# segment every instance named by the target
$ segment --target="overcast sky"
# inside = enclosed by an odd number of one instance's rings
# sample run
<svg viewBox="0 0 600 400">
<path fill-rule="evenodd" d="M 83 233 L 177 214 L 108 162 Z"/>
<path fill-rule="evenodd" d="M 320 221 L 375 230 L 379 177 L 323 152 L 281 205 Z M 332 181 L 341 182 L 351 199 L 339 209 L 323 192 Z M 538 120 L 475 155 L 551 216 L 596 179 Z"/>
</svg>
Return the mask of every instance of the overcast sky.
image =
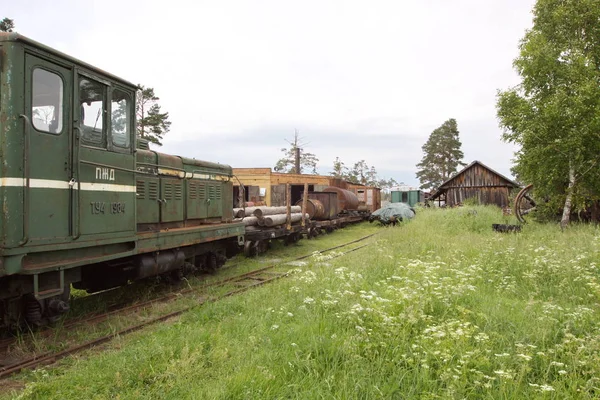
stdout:
<svg viewBox="0 0 600 400">
<path fill-rule="evenodd" d="M 520 82 L 511 65 L 526 29 L 531 28 L 534 0 L 447 0 L 335 1 L 321 0 L 175 1 L 36 1 L 23 0 L 3 3 L 0 16 L 14 19 L 18 32 L 115 74 L 127 80 L 154 88 L 173 124 L 160 151 L 243 167 L 273 167 L 298 128 L 306 149 L 319 158 L 319 172 L 328 174 L 337 155 L 348 167 L 363 159 L 383 177 L 418 186 L 415 166 L 422 157 L 421 147 L 432 131 L 450 117 L 457 120 L 466 164 L 476 159 L 509 177 L 514 146 L 502 142 L 495 111 L 496 92 Z"/>
</svg>

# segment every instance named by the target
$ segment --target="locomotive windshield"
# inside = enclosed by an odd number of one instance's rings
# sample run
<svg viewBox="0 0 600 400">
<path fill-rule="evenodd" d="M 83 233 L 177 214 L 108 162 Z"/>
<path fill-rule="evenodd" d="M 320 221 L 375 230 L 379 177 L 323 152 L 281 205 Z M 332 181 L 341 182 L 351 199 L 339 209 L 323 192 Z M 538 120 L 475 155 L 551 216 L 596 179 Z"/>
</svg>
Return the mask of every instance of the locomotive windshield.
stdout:
<svg viewBox="0 0 600 400">
<path fill-rule="evenodd" d="M 116 146 L 128 148 L 130 143 L 130 129 L 131 123 L 130 118 L 131 100 L 129 95 L 123 91 L 118 89 L 114 89 L 112 94 L 111 111 L 111 120 L 112 142 Z"/>
<path fill-rule="evenodd" d="M 79 93 L 82 137 L 84 143 L 92 146 L 106 148 L 108 140 L 112 141 L 112 145 L 122 148 L 129 148 L 130 144 L 132 101 L 130 95 L 125 91 L 115 87 L 109 92 L 108 86 L 86 77 L 80 77 L 79 82 Z M 110 104 L 110 121 L 105 120 L 105 115 L 108 110 L 107 104 L 110 93 L 112 93 Z M 109 130 L 112 136 L 107 139 L 107 134 Z M 106 125 L 110 122 L 110 126 Z"/>
<path fill-rule="evenodd" d="M 104 147 L 105 143 L 103 130 L 104 120 L 103 110 L 105 109 L 105 86 L 86 77 L 81 77 L 79 81 L 79 97 L 81 104 L 81 124 L 83 141 L 88 144 L 97 145 Z"/>
<path fill-rule="evenodd" d="M 55 73 L 36 67 L 33 71 L 32 102 L 32 125 L 39 131 L 56 134 L 61 133 L 63 124 L 63 82 L 61 77 Z"/>
</svg>

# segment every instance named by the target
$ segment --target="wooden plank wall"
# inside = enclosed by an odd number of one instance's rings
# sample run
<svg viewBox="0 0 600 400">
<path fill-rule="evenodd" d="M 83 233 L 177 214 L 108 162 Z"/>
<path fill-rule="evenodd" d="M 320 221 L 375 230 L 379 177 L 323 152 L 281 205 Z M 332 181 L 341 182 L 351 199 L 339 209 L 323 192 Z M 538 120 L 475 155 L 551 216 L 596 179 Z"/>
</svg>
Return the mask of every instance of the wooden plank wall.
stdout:
<svg viewBox="0 0 600 400">
<path fill-rule="evenodd" d="M 442 188 L 446 190 L 446 204 L 449 206 L 455 206 L 463 203 L 466 199 L 473 198 L 477 198 L 480 204 L 494 204 L 503 207 L 509 206 L 509 192 L 515 186 L 505 179 L 479 164 L 475 164 L 470 168 L 454 178 L 443 186 Z"/>
</svg>

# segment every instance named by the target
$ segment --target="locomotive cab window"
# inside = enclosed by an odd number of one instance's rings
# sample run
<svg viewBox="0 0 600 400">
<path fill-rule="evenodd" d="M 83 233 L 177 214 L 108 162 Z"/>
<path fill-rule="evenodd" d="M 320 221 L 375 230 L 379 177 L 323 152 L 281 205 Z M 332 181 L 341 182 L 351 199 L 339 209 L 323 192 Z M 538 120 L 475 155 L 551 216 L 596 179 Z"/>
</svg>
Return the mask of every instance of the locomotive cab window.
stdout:
<svg viewBox="0 0 600 400">
<path fill-rule="evenodd" d="M 111 108 L 111 135 L 113 145 L 121 148 L 128 149 L 130 146 L 131 122 L 132 102 L 129 94 L 119 89 L 114 89 L 112 93 Z"/>
<path fill-rule="evenodd" d="M 32 123 L 35 129 L 39 131 L 55 134 L 60 134 L 63 126 L 63 79 L 57 74 L 41 68 L 34 68 L 33 73 L 32 98 L 32 110 L 31 108 Z"/>
<path fill-rule="evenodd" d="M 98 147 L 105 147 L 106 143 L 105 125 L 104 121 L 106 106 L 106 86 L 100 83 L 86 77 L 80 77 L 79 82 L 80 120 L 80 124 L 83 143 Z"/>
</svg>

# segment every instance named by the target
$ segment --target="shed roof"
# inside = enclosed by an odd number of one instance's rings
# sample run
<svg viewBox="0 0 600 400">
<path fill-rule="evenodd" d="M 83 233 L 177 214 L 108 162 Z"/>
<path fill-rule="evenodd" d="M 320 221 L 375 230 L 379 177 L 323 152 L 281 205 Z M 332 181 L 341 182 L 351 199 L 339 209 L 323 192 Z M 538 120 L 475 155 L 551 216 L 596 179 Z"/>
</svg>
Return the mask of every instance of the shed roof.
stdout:
<svg viewBox="0 0 600 400">
<path fill-rule="evenodd" d="M 515 187 L 520 187 L 521 185 L 514 181 L 501 174 L 477 160 L 475 160 L 459 171 L 453 175 L 439 186 L 430 196 L 429 199 L 433 200 L 446 191 L 446 186 L 453 180 L 458 176 L 464 173 L 471 168 L 476 165 L 478 165 L 488 170 L 506 181 Z"/>
</svg>

